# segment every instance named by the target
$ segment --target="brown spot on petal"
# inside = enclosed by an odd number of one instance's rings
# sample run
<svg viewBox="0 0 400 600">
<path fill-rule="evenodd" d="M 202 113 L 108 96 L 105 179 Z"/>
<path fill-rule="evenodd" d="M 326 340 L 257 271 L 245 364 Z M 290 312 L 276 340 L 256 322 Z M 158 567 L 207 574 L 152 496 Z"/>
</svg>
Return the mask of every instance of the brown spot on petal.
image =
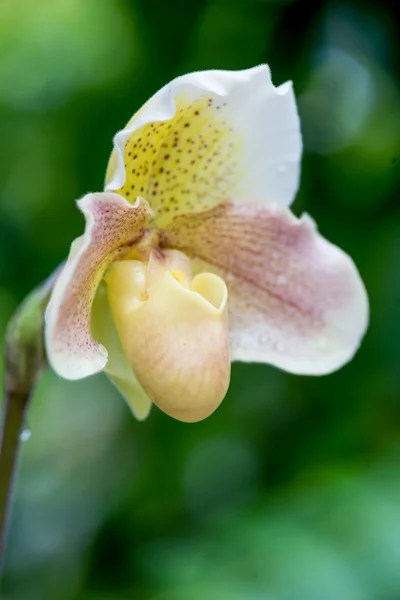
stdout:
<svg viewBox="0 0 400 600">
<path fill-rule="evenodd" d="M 131 178 L 135 176 L 135 187 L 151 199 L 151 204 L 156 213 L 158 222 L 162 223 L 162 215 L 168 212 L 172 214 L 206 210 L 228 196 L 241 177 L 241 173 L 237 169 L 241 140 L 226 119 L 226 114 L 222 120 L 218 111 L 214 110 L 213 99 L 207 96 L 188 103 L 183 97 L 176 97 L 177 109 L 176 114 L 169 122 L 153 123 L 144 126 L 127 140 L 125 148 L 125 160 L 127 165 L 126 184 L 118 192 L 126 197 L 132 183 Z M 169 177 L 171 172 L 163 167 L 171 161 L 182 169 L 175 168 L 174 177 Z M 172 192 L 176 200 L 166 211 Z M 153 148 L 150 160 L 146 152 L 146 147 Z M 207 176 L 202 178 L 196 176 L 206 170 Z M 145 148 L 140 144 L 142 139 L 148 140 Z M 132 173 L 132 161 L 135 161 L 136 172 Z M 216 161 L 217 155 L 220 160 Z M 158 186 L 154 185 L 157 180 Z"/>
</svg>

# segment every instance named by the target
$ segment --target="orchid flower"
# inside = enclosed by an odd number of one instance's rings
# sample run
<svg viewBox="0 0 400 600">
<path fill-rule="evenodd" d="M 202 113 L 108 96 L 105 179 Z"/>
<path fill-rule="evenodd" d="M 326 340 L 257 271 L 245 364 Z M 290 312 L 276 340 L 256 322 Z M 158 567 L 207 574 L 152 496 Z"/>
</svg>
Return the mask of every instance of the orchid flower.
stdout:
<svg viewBox="0 0 400 600">
<path fill-rule="evenodd" d="M 205 71 L 179 76 L 155 94 L 116 135 L 106 177 L 105 192 L 87 194 L 77 203 L 86 220 L 85 234 L 73 242 L 67 262 L 54 287 L 46 315 L 45 337 L 48 360 L 58 375 L 74 381 L 104 370 L 126 399 L 138 420 L 146 418 L 153 402 L 168 415 L 191 423 L 209 416 L 223 400 L 229 385 L 231 360 L 268 363 L 292 373 L 318 375 L 334 371 L 352 358 L 367 327 L 368 301 L 362 281 L 351 258 L 320 235 L 309 215 L 298 218 L 288 209 L 298 188 L 302 144 L 298 115 L 291 81 L 277 87 L 272 84 L 269 68 L 265 65 L 242 71 Z"/>
</svg>

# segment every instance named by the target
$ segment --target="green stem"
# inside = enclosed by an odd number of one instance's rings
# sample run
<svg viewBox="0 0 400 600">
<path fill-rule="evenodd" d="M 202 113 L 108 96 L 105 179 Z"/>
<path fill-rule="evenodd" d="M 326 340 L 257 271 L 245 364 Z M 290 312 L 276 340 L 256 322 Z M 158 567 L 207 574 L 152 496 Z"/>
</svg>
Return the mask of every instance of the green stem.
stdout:
<svg viewBox="0 0 400 600">
<path fill-rule="evenodd" d="M 0 434 L 0 577 L 2 572 L 13 486 L 17 464 L 20 445 L 20 438 L 26 412 L 33 389 L 39 377 L 46 365 L 46 358 L 44 346 L 44 313 L 52 287 L 60 270 L 56 270 L 51 277 L 40 286 L 31 292 L 18 308 L 8 324 L 5 343 L 4 366 L 4 396 Z"/>
<path fill-rule="evenodd" d="M 2 572 L 8 525 L 10 517 L 11 501 L 13 488 L 20 446 L 20 437 L 24 422 L 26 411 L 29 404 L 30 394 L 18 394 L 5 392 L 2 408 L 2 420 L 0 434 L 0 576 Z"/>
</svg>

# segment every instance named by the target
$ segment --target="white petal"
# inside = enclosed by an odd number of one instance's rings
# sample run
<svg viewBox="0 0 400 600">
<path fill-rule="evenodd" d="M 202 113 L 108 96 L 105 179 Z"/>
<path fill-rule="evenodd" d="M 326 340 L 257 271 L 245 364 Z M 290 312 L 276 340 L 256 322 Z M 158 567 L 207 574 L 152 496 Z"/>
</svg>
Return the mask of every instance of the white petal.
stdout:
<svg viewBox="0 0 400 600">
<path fill-rule="evenodd" d="M 301 152 L 302 147 L 299 120 L 291 82 L 276 87 L 272 84 L 269 67 L 262 65 L 251 69 L 240 71 L 206 71 L 188 74 L 177 78 L 158 91 L 114 138 L 115 152 L 112 157 L 108 175 L 107 190 L 117 191 L 124 187 L 126 179 L 124 150 L 126 142 L 133 134 L 147 124 L 170 120 L 176 115 L 176 98 L 183 98 L 188 105 L 198 100 L 207 98 L 211 99 L 211 109 L 216 111 L 231 128 L 234 144 L 238 146 L 238 159 L 235 163 L 235 176 L 230 179 L 230 187 L 224 190 L 225 196 L 241 203 L 257 202 L 290 205 L 298 188 Z"/>
</svg>

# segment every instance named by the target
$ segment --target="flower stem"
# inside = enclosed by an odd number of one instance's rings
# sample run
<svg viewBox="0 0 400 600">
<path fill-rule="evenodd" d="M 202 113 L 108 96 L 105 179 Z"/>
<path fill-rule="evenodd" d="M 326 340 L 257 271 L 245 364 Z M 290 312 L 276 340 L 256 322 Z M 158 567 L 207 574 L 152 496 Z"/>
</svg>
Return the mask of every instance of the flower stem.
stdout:
<svg viewBox="0 0 400 600">
<path fill-rule="evenodd" d="M 44 313 L 52 287 L 60 270 L 56 270 L 50 278 L 31 292 L 17 309 L 9 322 L 6 334 L 4 360 L 4 397 L 2 409 L 2 417 L 0 433 L 0 577 L 2 571 L 13 486 L 17 464 L 20 445 L 20 438 L 25 416 L 34 387 L 39 377 L 46 365 L 46 357 L 44 345 Z"/>
<path fill-rule="evenodd" d="M 8 524 L 10 517 L 11 502 L 13 487 L 18 460 L 20 444 L 20 436 L 22 429 L 27 408 L 29 404 L 30 393 L 9 393 L 5 390 L 2 408 L 2 418 L 0 434 L 0 576 L 2 572 Z"/>
</svg>

